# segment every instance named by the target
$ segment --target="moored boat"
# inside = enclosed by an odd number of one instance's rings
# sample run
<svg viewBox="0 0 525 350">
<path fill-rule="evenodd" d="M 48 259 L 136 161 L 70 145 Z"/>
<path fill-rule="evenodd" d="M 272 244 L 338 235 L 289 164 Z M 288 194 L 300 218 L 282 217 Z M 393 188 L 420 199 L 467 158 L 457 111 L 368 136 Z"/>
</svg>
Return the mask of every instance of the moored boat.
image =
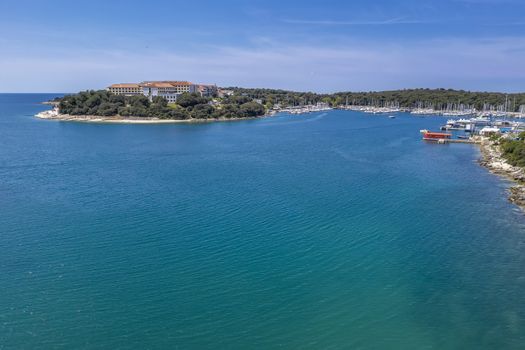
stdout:
<svg viewBox="0 0 525 350">
<path fill-rule="evenodd" d="M 420 131 L 423 135 L 423 140 L 427 140 L 436 141 L 440 140 L 449 139 L 452 137 L 452 134 L 448 133 L 437 132 L 433 132 L 426 130 L 422 130 Z"/>
</svg>

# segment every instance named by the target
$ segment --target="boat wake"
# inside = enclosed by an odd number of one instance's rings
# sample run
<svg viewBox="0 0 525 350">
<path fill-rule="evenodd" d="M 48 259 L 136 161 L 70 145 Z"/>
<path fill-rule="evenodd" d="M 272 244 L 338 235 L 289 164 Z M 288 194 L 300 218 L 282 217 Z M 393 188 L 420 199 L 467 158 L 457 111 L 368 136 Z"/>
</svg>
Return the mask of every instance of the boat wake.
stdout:
<svg viewBox="0 0 525 350">
<path fill-rule="evenodd" d="M 275 120 L 270 123 L 261 124 L 260 126 L 271 126 L 297 124 L 317 121 L 322 119 L 328 115 L 328 113 L 321 113 L 321 114 L 310 117 L 312 115 L 309 115 L 305 118 L 298 118 L 298 116 L 297 115 L 293 116 L 286 116 L 287 118 L 285 119 Z"/>
</svg>

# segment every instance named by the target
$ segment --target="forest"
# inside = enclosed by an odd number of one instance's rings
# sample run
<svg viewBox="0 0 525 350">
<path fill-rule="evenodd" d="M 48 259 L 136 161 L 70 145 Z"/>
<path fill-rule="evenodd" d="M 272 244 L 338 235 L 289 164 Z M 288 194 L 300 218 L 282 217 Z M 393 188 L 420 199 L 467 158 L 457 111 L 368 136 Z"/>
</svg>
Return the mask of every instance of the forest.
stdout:
<svg viewBox="0 0 525 350">
<path fill-rule="evenodd" d="M 519 134 L 518 139 L 511 140 L 507 139 L 501 141 L 501 146 L 503 155 L 511 165 L 522 167 L 525 167 L 525 131 Z"/>
<path fill-rule="evenodd" d="M 230 96 L 214 103 L 211 98 L 202 97 L 197 94 L 184 93 L 179 96 L 176 103 L 170 105 L 164 97 L 155 96 L 151 101 L 145 96 L 129 96 L 117 95 L 104 90 L 97 91 L 85 91 L 63 97 L 58 100 L 58 107 L 61 114 L 104 116 L 109 117 L 116 116 L 125 117 L 171 119 L 181 120 L 192 119 L 213 119 L 258 117 L 264 115 L 266 111 L 265 107 L 246 96 Z"/>
<path fill-rule="evenodd" d="M 324 101 L 332 106 L 348 105 L 373 106 L 384 106 L 393 104 L 402 108 L 408 108 L 427 107 L 442 110 L 456 106 L 463 105 L 482 110 L 486 107 L 500 108 L 513 112 L 519 111 L 521 106 L 525 106 L 525 93 L 476 92 L 448 89 L 410 89 L 386 91 L 356 92 L 339 92 L 331 94 L 319 94 L 311 92 L 296 92 L 272 89 L 252 89 L 231 87 L 235 94 L 246 96 L 261 100 L 263 104 L 270 108 L 275 105 L 288 106 L 311 104 Z"/>
</svg>

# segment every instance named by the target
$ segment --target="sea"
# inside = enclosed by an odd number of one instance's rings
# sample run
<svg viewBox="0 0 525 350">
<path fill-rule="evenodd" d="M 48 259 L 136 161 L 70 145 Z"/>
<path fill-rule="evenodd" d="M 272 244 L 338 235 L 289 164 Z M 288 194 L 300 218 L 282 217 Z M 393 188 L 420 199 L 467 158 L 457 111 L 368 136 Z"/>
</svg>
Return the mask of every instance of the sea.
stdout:
<svg viewBox="0 0 525 350">
<path fill-rule="evenodd" d="M 525 215 L 506 198 L 510 183 L 479 166 L 480 153 L 476 145 L 460 144 L 437 145 L 421 141 L 420 129 L 437 130 L 446 118 L 398 113 L 395 117 L 336 110 L 300 115 L 283 114 L 263 119 L 213 123 L 132 125 L 51 121 L 34 118 L 35 114 L 50 107 L 40 103 L 61 94 L 0 94 L 0 349 L 477 349 L 525 349 Z"/>
</svg>

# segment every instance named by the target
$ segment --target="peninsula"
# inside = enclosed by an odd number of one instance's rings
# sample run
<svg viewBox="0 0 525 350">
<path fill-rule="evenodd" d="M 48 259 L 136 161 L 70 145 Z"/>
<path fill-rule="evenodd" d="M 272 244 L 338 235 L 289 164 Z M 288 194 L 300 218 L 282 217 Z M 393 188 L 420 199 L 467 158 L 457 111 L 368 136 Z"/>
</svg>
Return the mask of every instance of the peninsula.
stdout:
<svg viewBox="0 0 525 350">
<path fill-rule="evenodd" d="M 85 91 L 59 98 L 53 101 L 55 109 L 37 114 L 38 118 L 73 121 L 98 122 L 147 123 L 192 122 L 215 120 L 228 120 L 260 117 L 266 114 L 267 110 L 262 104 L 248 96 L 236 95 L 227 91 L 219 91 L 215 85 L 206 85 L 177 81 L 150 81 L 137 84 L 113 84 L 105 90 L 93 91 Z"/>
<path fill-rule="evenodd" d="M 354 92 L 341 92 L 327 94 L 270 89 L 244 88 L 235 87 L 223 88 L 208 84 L 196 84 L 185 81 L 146 81 L 139 83 L 124 83 L 110 85 L 106 90 L 86 91 L 60 98 L 54 101 L 56 109 L 37 114 L 39 118 L 78 121 L 95 121 L 144 123 L 155 122 L 186 122 L 211 121 L 255 118 L 280 112 L 301 113 L 336 108 L 362 111 L 368 113 L 390 113 L 405 111 L 417 115 L 478 116 L 510 116 L 525 117 L 525 93 L 477 92 L 447 89 L 409 89 L 388 91 Z"/>
</svg>

